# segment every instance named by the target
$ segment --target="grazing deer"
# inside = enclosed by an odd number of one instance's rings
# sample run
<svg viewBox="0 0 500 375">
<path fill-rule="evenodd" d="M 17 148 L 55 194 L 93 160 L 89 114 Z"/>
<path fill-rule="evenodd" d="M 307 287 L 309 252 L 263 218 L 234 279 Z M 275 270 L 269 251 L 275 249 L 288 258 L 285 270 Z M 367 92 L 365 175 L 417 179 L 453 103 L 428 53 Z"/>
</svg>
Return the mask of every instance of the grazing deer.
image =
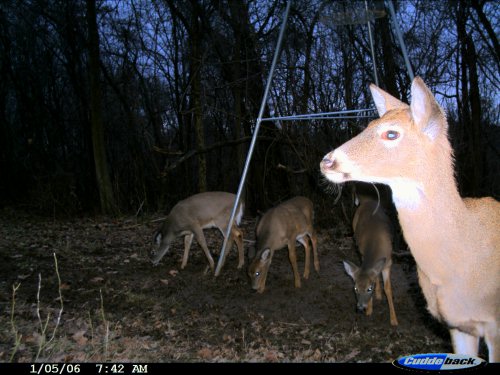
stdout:
<svg viewBox="0 0 500 375">
<path fill-rule="evenodd" d="M 489 361 L 500 361 L 500 203 L 490 197 L 478 199 L 461 199 L 454 176 L 453 157 L 447 133 L 447 122 L 443 111 L 420 77 L 413 79 L 411 90 L 412 100 L 410 105 L 405 104 L 374 85 L 370 89 L 377 109 L 381 118 L 371 122 L 362 133 L 326 155 L 321 163 L 321 171 L 329 180 L 338 183 L 352 180 L 383 183 L 390 186 L 404 236 L 416 261 L 419 280 L 431 314 L 448 325 L 455 354 L 477 355 L 479 340 L 483 336 L 489 349 Z"/>
<path fill-rule="evenodd" d="M 268 272 L 274 252 L 288 245 L 288 253 L 294 276 L 295 287 L 302 287 L 297 265 L 296 249 L 295 245 L 296 241 L 300 242 L 305 248 L 305 254 L 304 279 L 308 279 L 310 270 L 310 255 L 309 238 L 312 244 L 315 271 L 319 272 L 320 267 L 317 252 L 317 240 L 313 224 L 314 211 L 313 210 L 313 204 L 308 198 L 302 197 L 296 197 L 282 203 L 279 205 L 268 210 L 258 222 L 256 232 L 257 254 L 247 270 L 252 283 L 252 288 L 261 294 L 264 290 Z"/>
<path fill-rule="evenodd" d="M 355 283 L 354 289 L 356 294 L 358 311 L 365 312 L 368 316 L 372 314 L 373 304 L 373 291 L 379 301 L 382 297 L 380 282 L 380 274 L 382 274 L 384 289 L 388 302 L 390 314 L 390 323 L 394 326 L 398 325 L 397 319 L 393 303 L 390 275 L 392 260 L 392 224 L 379 201 L 365 195 L 357 194 L 359 205 L 353 218 L 353 229 L 355 242 L 362 257 L 362 263 L 360 267 L 349 261 L 343 261 L 345 270 Z"/>
<path fill-rule="evenodd" d="M 203 231 L 203 229 L 212 228 L 218 228 L 224 236 L 227 229 L 232 208 L 234 204 L 236 196 L 233 194 L 225 192 L 205 192 L 190 197 L 177 203 L 172 209 L 161 227 L 154 235 L 154 241 L 158 249 L 152 252 L 151 260 L 155 266 L 168 251 L 171 243 L 179 236 L 184 236 L 184 253 L 181 266 L 183 270 L 187 264 L 190 248 L 194 237 L 202 248 L 208 260 L 211 270 L 214 271 L 214 261 L 208 249 Z M 233 224 L 227 249 L 231 249 L 233 241 L 235 241 L 238 249 L 239 257 L 238 270 L 244 265 L 243 240 L 242 231 Z M 240 202 L 235 220 L 237 225 L 239 225 L 243 214 L 244 205 Z"/>
</svg>

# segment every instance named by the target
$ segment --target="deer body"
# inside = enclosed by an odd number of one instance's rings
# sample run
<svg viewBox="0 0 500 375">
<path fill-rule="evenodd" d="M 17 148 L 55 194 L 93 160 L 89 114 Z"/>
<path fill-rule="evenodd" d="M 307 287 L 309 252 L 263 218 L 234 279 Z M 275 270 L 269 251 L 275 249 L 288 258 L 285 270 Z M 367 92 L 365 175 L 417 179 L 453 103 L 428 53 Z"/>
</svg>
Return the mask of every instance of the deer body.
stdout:
<svg viewBox="0 0 500 375">
<path fill-rule="evenodd" d="M 319 262 L 317 254 L 317 240 L 313 224 L 314 211 L 312 202 L 308 198 L 302 197 L 295 197 L 276 206 L 267 211 L 259 221 L 256 229 L 257 247 L 257 252 L 255 257 L 249 267 L 248 273 L 252 282 L 252 288 L 261 294 L 265 289 L 265 285 L 269 268 L 275 251 L 287 246 L 288 247 L 289 259 L 293 270 L 295 287 L 301 287 L 300 275 L 298 271 L 295 245 L 296 241 L 300 242 L 305 248 L 305 260 L 304 273 L 303 278 L 308 279 L 310 270 L 310 254 L 309 239 L 312 244 L 315 271 L 319 272 Z"/>
<path fill-rule="evenodd" d="M 454 351 L 460 354 L 477 355 L 479 338 L 484 337 L 488 347 L 490 361 L 500 361 L 500 203 L 491 198 L 471 199 L 461 199 L 454 176 L 452 151 L 447 135 L 447 123 L 443 112 L 430 91 L 418 76 L 412 83 L 412 105 L 405 104 L 372 84 L 370 88 L 377 108 L 381 118 L 371 122 L 363 132 L 335 150 L 326 155 L 321 164 L 321 170 L 328 179 L 337 183 L 353 180 L 384 183 L 390 185 L 404 236 L 416 261 L 420 284 L 432 315 L 446 323 L 450 330 Z"/>
<path fill-rule="evenodd" d="M 231 212 L 236 196 L 233 194 L 225 192 L 205 192 L 190 197 L 177 203 L 172 209 L 161 227 L 156 233 L 154 237 L 158 250 L 153 253 L 151 259 L 154 265 L 157 265 L 162 258 L 168 251 L 171 243 L 179 236 L 184 236 L 184 251 L 181 269 L 185 268 L 187 262 L 192 241 L 195 238 L 204 251 L 212 271 L 214 270 L 214 261 L 207 246 L 203 230 L 209 228 L 215 228 L 219 229 L 224 237 L 229 221 Z M 237 228 L 243 215 L 243 203 L 239 203 L 236 219 L 236 223 L 231 230 L 230 238 L 228 242 L 228 250 L 230 250 L 234 240 L 238 248 L 239 258 L 238 269 L 242 267 L 244 263 L 243 242 L 242 232 Z"/>
<path fill-rule="evenodd" d="M 356 211 L 353 220 L 354 239 L 362 257 L 362 263 L 360 267 L 348 261 L 344 261 L 344 266 L 346 271 L 353 279 L 355 283 L 355 291 L 357 299 L 357 307 L 358 311 L 366 311 L 366 315 L 371 315 L 372 311 L 373 292 L 375 291 L 377 299 L 381 299 L 380 281 L 380 275 L 382 275 L 384 287 L 384 291 L 386 295 L 390 312 L 390 319 L 391 325 L 398 325 L 397 319 L 393 303 L 391 282 L 390 279 L 390 272 L 392 264 L 392 225 L 382 206 L 380 206 L 378 201 L 366 196 L 359 195 L 359 206 Z"/>
</svg>

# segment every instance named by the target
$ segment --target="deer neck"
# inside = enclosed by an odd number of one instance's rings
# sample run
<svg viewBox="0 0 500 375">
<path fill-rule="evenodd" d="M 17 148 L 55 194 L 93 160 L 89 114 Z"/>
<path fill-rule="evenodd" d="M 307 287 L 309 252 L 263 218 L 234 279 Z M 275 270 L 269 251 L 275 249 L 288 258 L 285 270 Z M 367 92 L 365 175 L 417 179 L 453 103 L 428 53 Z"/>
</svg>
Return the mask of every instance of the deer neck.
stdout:
<svg viewBox="0 0 500 375">
<path fill-rule="evenodd" d="M 458 192 L 451 159 L 444 153 L 441 160 L 430 165 L 423 165 L 419 171 L 419 183 L 414 180 L 400 179 L 390 184 L 393 194 L 393 199 L 397 209 L 399 219 L 405 238 L 416 261 L 423 272 L 428 276 L 432 283 L 438 285 L 451 276 L 450 272 L 454 272 L 449 266 L 450 261 L 466 249 L 463 227 L 467 225 L 467 214 L 465 205 Z"/>
</svg>

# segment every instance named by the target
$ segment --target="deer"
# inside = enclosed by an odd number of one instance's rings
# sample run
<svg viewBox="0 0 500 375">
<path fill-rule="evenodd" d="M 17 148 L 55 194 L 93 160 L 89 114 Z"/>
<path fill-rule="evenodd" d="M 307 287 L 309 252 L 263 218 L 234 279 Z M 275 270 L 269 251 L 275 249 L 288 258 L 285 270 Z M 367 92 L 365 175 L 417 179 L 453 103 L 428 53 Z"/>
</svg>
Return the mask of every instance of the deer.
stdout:
<svg viewBox="0 0 500 375">
<path fill-rule="evenodd" d="M 184 236 L 184 252 L 181 267 L 183 270 L 187 263 L 193 237 L 202 248 L 212 272 L 214 271 L 214 261 L 208 248 L 203 230 L 209 228 L 218 228 L 224 237 L 229 223 L 230 216 L 236 197 L 232 193 L 215 191 L 196 194 L 179 202 L 173 207 L 161 226 L 154 234 L 155 247 L 151 254 L 151 260 L 154 266 L 158 265 L 163 256 L 168 253 L 171 244 L 178 236 Z M 234 241 L 238 249 L 239 261 L 237 268 L 241 269 L 244 263 L 243 234 L 239 227 L 244 210 L 244 206 L 241 201 L 237 208 L 234 224 L 231 230 L 227 249 L 230 250 Z M 224 258 L 224 262 L 229 252 L 228 250 Z"/>
<path fill-rule="evenodd" d="M 374 120 L 358 135 L 324 156 L 320 164 L 321 173 L 334 184 L 349 181 L 360 181 L 386 184 L 390 186 L 403 234 L 416 263 L 419 282 L 430 314 L 448 326 L 454 353 L 477 356 L 481 337 L 487 343 L 489 362 L 500 361 L 500 202 L 491 197 L 475 198 L 461 198 L 454 175 L 454 163 L 453 152 L 448 137 L 448 125 L 444 111 L 422 79 L 416 76 L 411 83 L 411 103 L 407 105 L 375 85 L 370 85 L 370 90 L 380 118 Z"/>
<path fill-rule="evenodd" d="M 296 242 L 301 243 L 305 249 L 304 279 L 308 279 L 310 272 L 310 253 L 309 240 L 312 245 L 314 264 L 315 271 L 319 273 L 320 267 L 317 251 L 317 239 L 313 224 L 314 215 L 313 204 L 308 198 L 299 196 L 290 199 L 266 211 L 257 223 L 256 232 L 256 254 L 248 269 L 248 274 L 251 280 L 252 289 L 260 293 L 264 292 L 269 269 L 275 251 L 287 246 L 289 258 L 294 276 L 294 284 L 296 288 L 301 288 L 301 279 L 298 271 L 296 251 Z"/>
<path fill-rule="evenodd" d="M 375 199 L 368 195 L 357 193 L 356 198 L 357 208 L 353 217 L 352 225 L 354 233 L 354 239 L 357 247 L 362 257 L 362 265 L 358 266 L 347 260 L 343 260 L 345 270 L 355 283 L 354 289 L 357 301 L 357 311 L 365 312 L 367 316 L 371 316 L 373 309 L 373 292 L 378 300 L 382 299 L 380 280 L 382 274 L 384 291 L 388 302 L 390 315 L 390 324 L 394 326 L 398 324 L 393 302 L 390 274 L 392 263 L 392 240 L 393 234 L 392 223 L 379 200 Z"/>
</svg>

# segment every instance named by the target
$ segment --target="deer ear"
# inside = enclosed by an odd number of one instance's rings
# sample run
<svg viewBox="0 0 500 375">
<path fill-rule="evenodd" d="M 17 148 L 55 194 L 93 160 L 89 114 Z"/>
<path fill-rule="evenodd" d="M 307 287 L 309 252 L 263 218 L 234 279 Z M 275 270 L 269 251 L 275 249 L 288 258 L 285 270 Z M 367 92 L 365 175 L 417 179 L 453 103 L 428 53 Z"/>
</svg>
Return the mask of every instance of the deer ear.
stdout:
<svg viewBox="0 0 500 375">
<path fill-rule="evenodd" d="M 154 235 L 154 243 L 158 246 L 160 245 L 162 238 L 162 234 L 161 230 L 157 230 Z"/>
<path fill-rule="evenodd" d="M 376 107 L 380 118 L 388 111 L 397 108 L 406 108 L 409 106 L 398 99 L 389 94 L 372 83 L 369 87 Z"/>
<path fill-rule="evenodd" d="M 267 261 L 270 256 L 270 249 L 265 249 L 261 254 L 260 258 L 261 258 L 262 261 Z"/>
<path fill-rule="evenodd" d="M 353 263 L 349 261 L 345 260 L 343 262 L 346 273 L 353 279 L 355 279 L 355 275 L 356 273 L 359 269 L 360 268 Z"/>
<path fill-rule="evenodd" d="M 428 88 L 420 77 L 415 77 L 412 83 L 411 90 L 412 99 L 410 107 L 413 120 L 416 125 L 420 129 L 432 140 L 433 140 L 444 131 L 445 133 L 447 129 L 447 123 L 443 111 L 435 99 L 432 93 Z"/>
</svg>

